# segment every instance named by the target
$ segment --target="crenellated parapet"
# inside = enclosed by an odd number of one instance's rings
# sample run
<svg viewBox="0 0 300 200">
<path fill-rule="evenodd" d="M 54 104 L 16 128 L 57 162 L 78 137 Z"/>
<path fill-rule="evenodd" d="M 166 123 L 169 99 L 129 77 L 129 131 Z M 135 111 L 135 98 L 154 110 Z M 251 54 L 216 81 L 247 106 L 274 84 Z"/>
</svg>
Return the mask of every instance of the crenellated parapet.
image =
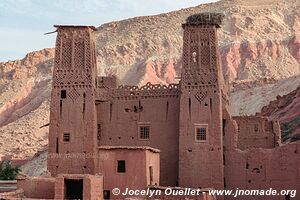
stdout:
<svg viewBox="0 0 300 200">
<path fill-rule="evenodd" d="M 179 96 L 179 85 L 177 84 L 162 85 L 160 84 L 151 84 L 149 81 L 147 84 L 141 87 L 136 86 L 122 85 L 119 86 L 115 88 L 109 88 L 102 85 L 98 90 L 99 91 L 97 96 L 97 100 L 103 101 L 111 99 L 126 100 L 147 99 L 171 98 L 178 98 Z"/>
<path fill-rule="evenodd" d="M 177 98 L 179 94 L 178 85 L 178 84 L 163 85 L 157 84 L 151 84 L 149 81 L 147 84 L 141 87 L 133 86 L 122 85 L 118 87 L 119 88 L 113 90 L 114 98 L 116 98 L 120 100 L 125 100 L 144 99 L 150 98 L 155 99 L 160 98 L 173 97 Z"/>
</svg>

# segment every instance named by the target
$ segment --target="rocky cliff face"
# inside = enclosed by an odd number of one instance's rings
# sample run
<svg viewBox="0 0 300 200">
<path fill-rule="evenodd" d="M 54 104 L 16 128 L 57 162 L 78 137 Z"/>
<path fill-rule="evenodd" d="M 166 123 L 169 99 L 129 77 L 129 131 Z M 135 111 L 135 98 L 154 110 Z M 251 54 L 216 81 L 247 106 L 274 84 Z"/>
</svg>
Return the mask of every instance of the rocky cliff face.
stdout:
<svg viewBox="0 0 300 200">
<path fill-rule="evenodd" d="M 256 115 L 263 116 L 267 116 L 271 119 L 275 119 L 281 121 L 282 137 L 283 141 L 293 141 L 300 140 L 300 85 L 298 88 L 291 92 L 286 95 L 276 97 L 276 100 L 271 101 L 269 105 L 263 107 L 260 113 Z"/>
<path fill-rule="evenodd" d="M 300 2 L 296 0 L 264 0 L 260 1 L 254 0 L 221 0 L 221 1 L 154 16 L 140 17 L 105 24 L 99 27 L 96 33 L 98 70 L 100 75 L 117 75 L 123 84 L 142 85 L 149 81 L 153 83 L 169 83 L 176 82 L 176 77 L 180 76 L 182 45 L 182 30 L 181 25 L 189 15 L 200 12 L 223 12 L 226 16 L 219 35 L 223 72 L 230 78 L 233 88 L 232 100 L 235 107 L 234 114 L 254 114 L 270 101 L 275 99 L 278 94 L 283 95 L 293 90 L 299 83 L 297 78 L 292 78 L 300 74 Z M 32 156 L 35 151 L 47 143 L 47 128 L 38 128 L 49 121 L 49 100 L 51 88 L 51 75 L 54 53 L 54 49 L 45 49 L 40 51 L 30 53 L 21 60 L 5 62 L 0 63 L 0 154 L 18 157 Z"/>
<path fill-rule="evenodd" d="M 54 51 L 53 49 L 45 49 L 40 51 L 29 53 L 21 60 L 5 62 L 0 63 L 0 139 L 0 155 L 17 158 L 22 158 L 34 155 L 37 150 L 43 148 L 47 143 L 47 137 L 48 129 L 39 127 L 49 122 L 49 107 L 51 87 L 51 72 L 53 63 Z"/>
</svg>

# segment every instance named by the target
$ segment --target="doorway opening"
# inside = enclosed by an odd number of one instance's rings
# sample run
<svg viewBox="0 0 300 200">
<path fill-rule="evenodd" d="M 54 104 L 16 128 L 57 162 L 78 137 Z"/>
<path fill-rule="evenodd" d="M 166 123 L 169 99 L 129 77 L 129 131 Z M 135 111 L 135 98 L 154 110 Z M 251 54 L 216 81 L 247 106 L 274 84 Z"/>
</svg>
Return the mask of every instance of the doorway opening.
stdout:
<svg viewBox="0 0 300 200">
<path fill-rule="evenodd" d="M 68 199 L 83 199 L 83 180 L 81 179 L 66 179 L 64 180 L 65 184 L 65 198 Z"/>
<path fill-rule="evenodd" d="M 105 190 L 103 191 L 104 195 L 102 196 L 104 196 L 104 200 L 109 200 L 110 198 L 110 190 Z"/>
<path fill-rule="evenodd" d="M 149 166 L 149 171 L 150 175 L 149 173 L 150 177 L 149 175 L 150 179 L 150 185 L 153 185 L 153 167 L 151 166 Z"/>
</svg>

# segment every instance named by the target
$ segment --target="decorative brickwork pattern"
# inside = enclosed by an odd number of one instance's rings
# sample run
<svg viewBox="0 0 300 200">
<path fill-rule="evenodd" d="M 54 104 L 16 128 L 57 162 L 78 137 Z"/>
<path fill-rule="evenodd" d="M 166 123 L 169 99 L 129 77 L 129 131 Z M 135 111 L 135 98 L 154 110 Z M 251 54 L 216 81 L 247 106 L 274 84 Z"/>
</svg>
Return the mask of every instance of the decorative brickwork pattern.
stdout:
<svg viewBox="0 0 300 200">
<path fill-rule="evenodd" d="M 207 96 L 207 91 L 203 92 L 205 91 L 199 91 L 195 94 L 195 98 L 201 103 Z"/>
<path fill-rule="evenodd" d="M 201 27 L 201 28 L 192 26 L 194 27 L 186 27 L 185 29 L 183 49 L 183 64 L 182 75 L 181 80 L 184 85 L 216 85 L 218 75 L 217 75 L 215 67 L 218 64 L 217 59 L 217 54 L 215 38 L 216 30 L 210 27 Z"/>
<path fill-rule="evenodd" d="M 130 100 L 139 99 L 156 98 L 173 97 L 177 98 L 179 94 L 178 85 L 178 84 L 163 85 L 157 84 L 151 84 L 149 81 L 148 83 L 140 88 L 136 86 L 134 86 L 122 85 L 112 91 L 113 97 L 122 100 Z"/>
<path fill-rule="evenodd" d="M 184 30 L 183 51 L 183 64 L 181 77 L 180 106 L 179 144 L 179 184 L 182 186 L 205 187 L 213 184 L 215 188 L 224 188 L 223 169 L 222 133 L 219 125 L 222 123 L 222 113 L 221 106 L 222 102 L 220 97 L 222 85 L 221 68 L 218 61 L 218 48 L 216 48 L 217 34 L 217 28 L 220 24 L 218 15 L 208 14 L 199 14 L 188 18 L 187 23 L 183 25 Z M 207 135 L 204 136 L 204 129 L 194 128 L 200 124 L 207 124 Z M 214 172 L 214 178 L 205 172 L 208 168 Z M 187 164 L 186 160 L 193 164 Z M 214 149 L 218 149 L 216 152 Z"/>
<path fill-rule="evenodd" d="M 74 101 L 81 95 L 73 88 L 68 92 L 68 96 Z"/>
<path fill-rule="evenodd" d="M 80 174 L 82 173 L 95 174 L 95 162 L 94 158 L 90 157 L 85 158 L 81 157 L 73 161 L 72 156 L 79 154 L 85 154 L 92 155 L 96 152 L 97 138 L 96 109 L 95 105 L 96 89 L 96 68 L 93 29 L 95 28 L 84 26 L 57 26 L 57 30 L 58 34 L 56 42 L 55 64 L 53 71 L 53 89 L 51 95 L 50 125 L 49 130 L 49 155 L 56 155 L 48 157 L 48 168 L 52 175 L 63 173 L 73 174 L 76 173 Z M 65 155 L 69 155 L 64 159 L 56 159 Z"/>
<path fill-rule="evenodd" d="M 79 30 L 75 32 L 71 29 L 65 29 L 63 33 L 58 34 L 56 45 L 56 49 L 55 64 L 60 67 L 55 68 L 53 76 L 54 87 L 74 87 L 91 87 L 92 83 L 92 78 L 90 72 L 91 69 L 94 64 L 94 58 L 92 61 L 91 58 L 95 56 L 90 54 L 94 54 L 92 50 L 89 32 L 84 30 Z"/>
</svg>

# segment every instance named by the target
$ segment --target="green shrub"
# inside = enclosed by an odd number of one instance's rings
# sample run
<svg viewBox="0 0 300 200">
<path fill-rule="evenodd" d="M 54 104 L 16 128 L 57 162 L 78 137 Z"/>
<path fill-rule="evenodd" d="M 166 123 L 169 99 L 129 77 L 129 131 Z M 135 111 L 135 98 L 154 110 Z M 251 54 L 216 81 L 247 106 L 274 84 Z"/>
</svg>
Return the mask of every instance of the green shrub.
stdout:
<svg viewBox="0 0 300 200">
<path fill-rule="evenodd" d="M 0 180 L 15 180 L 16 178 L 16 177 L 21 170 L 20 169 L 18 166 L 14 167 L 12 166 L 10 161 L 2 161 L 0 164 Z"/>
</svg>

